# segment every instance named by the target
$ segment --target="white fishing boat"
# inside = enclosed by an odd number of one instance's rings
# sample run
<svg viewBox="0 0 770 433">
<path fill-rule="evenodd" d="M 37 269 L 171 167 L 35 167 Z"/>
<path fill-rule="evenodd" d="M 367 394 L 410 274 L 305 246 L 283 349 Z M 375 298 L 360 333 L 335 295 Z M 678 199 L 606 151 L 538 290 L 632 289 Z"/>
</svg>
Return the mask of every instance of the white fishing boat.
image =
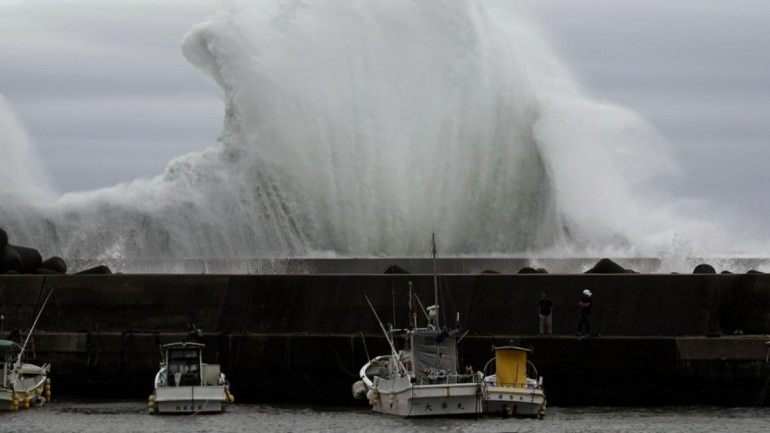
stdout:
<svg viewBox="0 0 770 433">
<path fill-rule="evenodd" d="M 225 405 L 234 402 L 234 398 L 230 391 L 228 383 L 218 364 L 207 364 L 203 362 L 203 356 L 204 344 L 195 342 L 178 342 L 161 346 L 163 354 L 159 370 L 155 377 L 155 389 L 153 394 L 149 396 L 148 407 L 150 414 L 182 414 L 215 413 L 223 411 Z"/>
<path fill-rule="evenodd" d="M 0 359 L 2 375 L 0 382 L 0 410 L 17 410 L 21 408 L 25 409 L 34 406 L 40 406 L 50 400 L 51 392 L 50 380 L 48 376 L 50 365 L 46 363 L 41 366 L 24 361 L 28 344 L 40 317 L 52 294 L 53 288 L 46 297 L 22 346 L 11 340 L 0 340 Z"/>
<path fill-rule="evenodd" d="M 495 357 L 488 362 L 484 369 L 483 406 L 483 413 L 506 417 L 510 416 L 523 417 L 535 417 L 544 418 L 546 410 L 546 398 L 543 387 L 543 378 L 538 376 L 536 368 L 526 357 L 532 351 L 524 348 L 512 346 L 495 347 Z"/>
<path fill-rule="evenodd" d="M 359 374 L 361 379 L 353 385 L 353 393 L 356 398 L 367 398 L 374 411 L 405 417 L 480 415 L 482 410 L 482 373 L 459 372 L 457 345 L 459 331 L 440 326 L 437 283 L 435 276 L 435 245 L 434 241 L 434 296 L 437 303 L 426 310 L 427 325 L 419 327 L 412 307 L 414 306 L 411 281 L 409 285 L 409 297 L 410 323 L 407 329 L 390 329 L 386 331 L 371 303 L 367 299 L 391 348 L 391 354 L 375 357 L 362 367 Z M 395 338 L 399 335 L 404 339 L 404 347 L 397 351 Z"/>
<path fill-rule="evenodd" d="M 14 410 L 36 406 L 40 406 L 50 399 L 51 390 L 48 375 L 50 368 L 49 364 L 38 365 L 27 363 L 21 361 L 23 352 L 22 347 L 13 341 L 5 340 L 0 340 L 0 348 L 2 367 L 2 378 L 0 382 L 0 410 Z"/>
</svg>

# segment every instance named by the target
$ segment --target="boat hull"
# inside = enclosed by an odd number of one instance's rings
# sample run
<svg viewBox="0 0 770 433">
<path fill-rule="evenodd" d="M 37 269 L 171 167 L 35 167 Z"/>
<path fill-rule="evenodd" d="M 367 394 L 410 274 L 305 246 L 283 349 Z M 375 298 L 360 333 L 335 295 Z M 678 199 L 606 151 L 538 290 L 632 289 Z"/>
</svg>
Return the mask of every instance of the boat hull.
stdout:
<svg viewBox="0 0 770 433">
<path fill-rule="evenodd" d="M 542 417 L 545 413 L 545 396 L 542 390 L 523 388 L 487 386 L 484 391 L 483 406 L 483 410 L 484 414 L 500 416 L 505 417 L 509 416 L 520 417 Z"/>
<path fill-rule="evenodd" d="M 50 397 L 50 381 L 47 381 L 47 374 L 50 368 L 47 363 L 41 367 L 33 364 L 22 364 L 17 373 L 12 374 L 5 380 L 9 383 L 9 387 L 0 387 L 0 411 L 23 409 L 36 406 L 40 406 L 46 402 L 46 398 L 43 395 Z M 17 397 L 14 403 L 14 393 Z"/>
<path fill-rule="evenodd" d="M 13 401 L 13 396 L 14 392 L 8 389 L 0 388 L 0 411 L 9 411 L 18 409 L 21 407 L 20 400 L 18 401 L 16 406 L 14 406 Z"/>
<path fill-rule="evenodd" d="M 370 395 L 370 403 L 375 412 L 405 417 L 477 416 L 481 414 L 482 406 L 480 385 L 476 383 L 456 383 L 421 385 L 411 384 L 408 377 L 400 377 L 392 380 L 376 379 Z"/>
<path fill-rule="evenodd" d="M 155 409 L 156 413 L 164 414 L 218 413 L 222 412 L 226 398 L 226 391 L 224 386 L 167 386 L 165 387 L 157 387 L 154 395 Z"/>
<path fill-rule="evenodd" d="M 0 411 L 10 411 L 32 407 L 41 406 L 46 402 L 46 399 L 34 392 L 16 392 L 17 400 L 14 405 L 14 393 L 12 390 L 5 388 L 0 388 Z"/>
</svg>

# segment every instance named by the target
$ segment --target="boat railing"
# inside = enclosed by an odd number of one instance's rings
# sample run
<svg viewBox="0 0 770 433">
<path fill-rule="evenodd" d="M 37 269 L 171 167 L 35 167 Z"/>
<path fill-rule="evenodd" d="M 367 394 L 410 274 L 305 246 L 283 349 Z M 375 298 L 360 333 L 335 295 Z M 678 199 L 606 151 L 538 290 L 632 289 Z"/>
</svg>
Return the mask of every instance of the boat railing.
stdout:
<svg viewBox="0 0 770 433">
<path fill-rule="evenodd" d="M 540 384 L 535 379 L 527 378 L 525 382 L 520 381 L 514 382 L 504 382 L 498 381 L 495 375 L 492 375 L 484 378 L 486 386 L 491 387 L 522 388 L 524 388 L 533 390 L 541 388 Z"/>
<path fill-rule="evenodd" d="M 482 372 L 472 373 L 447 373 L 441 370 L 431 374 L 432 372 L 418 380 L 418 384 L 423 385 L 457 384 L 470 383 L 480 383 L 483 376 Z"/>
<path fill-rule="evenodd" d="M 527 372 L 527 377 L 535 378 L 539 378 L 539 375 L 537 369 L 533 363 L 531 361 L 527 360 L 528 371 Z"/>
<path fill-rule="evenodd" d="M 23 364 L 21 368 L 18 370 L 20 374 L 15 378 L 13 385 L 17 390 L 30 390 L 42 387 L 47 377 L 47 374 L 50 370 L 50 364 L 44 364 L 40 367 L 28 364 Z"/>
<path fill-rule="evenodd" d="M 485 365 L 483 369 L 484 381 L 487 386 L 514 387 L 519 388 L 538 389 L 542 388 L 541 379 L 535 366 L 531 361 L 527 360 L 527 367 L 526 376 L 524 381 L 508 382 L 501 382 L 497 380 L 496 369 L 496 358 L 491 358 Z"/>
<path fill-rule="evenodd" d="M 386 380 L 390 379 L 391 374 L 390 373 L 391 355 L 383 355 L 376 358 L 372 360 L 362 369 L 365 376 L 371 378 L 378 377 Z"/>
<path fill-rule="evenodd" d="M 163 387 L 168 386 L 168 382 L 167 371 L 164 365 L 156 374 L 155 379 L 155 386 L 158 387 Z"/>
</svg>

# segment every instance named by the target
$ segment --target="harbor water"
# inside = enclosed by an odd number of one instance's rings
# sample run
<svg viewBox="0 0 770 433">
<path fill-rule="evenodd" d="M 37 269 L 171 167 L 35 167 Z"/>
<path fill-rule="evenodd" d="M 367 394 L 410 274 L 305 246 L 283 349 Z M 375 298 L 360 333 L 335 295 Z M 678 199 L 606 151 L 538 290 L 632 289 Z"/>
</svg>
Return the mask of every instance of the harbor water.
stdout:
<svg viewBox="0 0 770 433">
<path fill-rule="evenodd" d="M 145 405 L 140 401 L 102 402 L 60 401 L 42 407 L 10 413 L 0 413 L 0 431 L 21 433 L 68 432 L 109 432 L 113 433 L 132 432 L 316 432 L 320 433 L 347 432 L 545 432 L 553 433 L 622 432 L 644 433 L 727 432 L 757 433 L 770 431 L 770 408 L 667 407 L 663 408 L 606 408 L 602 407 L 550 408 L 545 420 L 527 419 L 503 419 L 486 417 L 477 419 L 404 419 L 372 413 L 364 407 L 348 408 L 311 408 L 300 406 L 279 406 L 238 404 L 230 406 L 225 413 L 213 415 L 154 416 L 147 414 Z"/>
</svg>

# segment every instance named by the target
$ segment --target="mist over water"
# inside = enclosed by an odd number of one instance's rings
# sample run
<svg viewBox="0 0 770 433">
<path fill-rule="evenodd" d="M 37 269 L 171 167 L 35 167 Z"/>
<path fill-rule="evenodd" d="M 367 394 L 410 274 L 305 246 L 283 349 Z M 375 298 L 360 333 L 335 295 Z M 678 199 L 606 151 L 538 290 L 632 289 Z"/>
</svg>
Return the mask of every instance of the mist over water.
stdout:
<svg viewBox="0 0 770 433">
<path fill-rule="evenodd" d="M 330 0 L 321 2 L 264 0 L 236 3 L 192 28 L 182 41 L 183 56 L 220 85 L 225 100 L 223 129 L 215 147 L 172 160 L 163 174 L 98 191 L 51 197 L 40 174 L 25 159 L 30 146 L 9 110 L 0 104 L 1 150 L 12 157 L 0 161 L 0 220 L 15 244 L 35 246 L 48 255 L 93 259 L 176 258 L 426 256 L 431 232 L 437 233 L 441 256 L 543 256 L 548 257 L 717 255 L 735 252 L 709 223 L 679 216 L 677 205 L 644 195 L 645 180 L 675 169 L 666 154 L 666 144 L 642 118 L 623 108 L 587 98 L 523 12 L 511 1 Z"/>
</svg>

